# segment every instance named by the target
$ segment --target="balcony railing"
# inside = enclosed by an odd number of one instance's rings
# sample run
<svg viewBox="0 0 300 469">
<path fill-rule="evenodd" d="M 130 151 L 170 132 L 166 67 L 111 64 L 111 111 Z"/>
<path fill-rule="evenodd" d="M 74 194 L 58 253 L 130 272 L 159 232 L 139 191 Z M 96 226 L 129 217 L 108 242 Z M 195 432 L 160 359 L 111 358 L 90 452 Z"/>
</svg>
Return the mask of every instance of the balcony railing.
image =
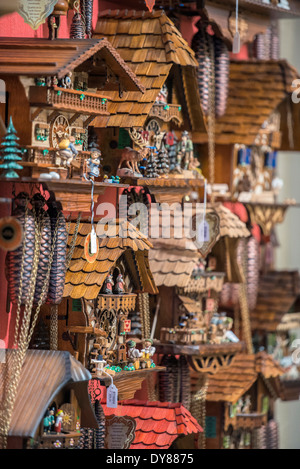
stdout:
<svg viewBox="0 0 300 469">
<path fill-rule="evenodd" d="M 97 94 L 56 87 L 31 86 L 29 94 L 29 99 L 31 106 L 43 107 L 76 112 L 83 114 L 109 115 L 107 98 Z"/>
<path fill-rule="evenodd" d="M 149 114 L 150 117 L 156 117 L 160 119 L 165 122 L 171 122 L 169 121 L 174 120 L 181 124 L 183 120 L 181 105 L 173 104 L 155 103 L 151 109 L 150 113 Z"/>
</svg>

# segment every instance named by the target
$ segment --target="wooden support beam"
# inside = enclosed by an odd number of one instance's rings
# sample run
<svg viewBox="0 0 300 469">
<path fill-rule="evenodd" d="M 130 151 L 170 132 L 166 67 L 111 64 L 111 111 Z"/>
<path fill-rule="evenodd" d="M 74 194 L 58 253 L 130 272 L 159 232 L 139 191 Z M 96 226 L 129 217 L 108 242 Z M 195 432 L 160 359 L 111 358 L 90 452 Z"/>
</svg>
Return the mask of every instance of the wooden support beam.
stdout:
<svg viewBox="0 0 300 469">
<path fill-rule="evenodd" d="M 69 120 L 69 124 L 71 125 L 79 118 L 81 114 L 79 113 L 75 113 Z"/>
<path fill-rule="evenodd" d="M 34 121 L 40 114 L 43 110 L 43 109 L 38 107 L 36 110 L 31 113 L 31 121 Z"/>
<path fill-rule="evenodd" d="M 92 123 L 96 116 L 94 115 L 95 116 L 91 116 L 84 121 L 83 126 L 85 128 L 86 128 Z"/>
<path fill-rule="evenodd" d="M 56 110 L 52 112 L 47 118 L 47 122 L 50 124 L 60 113 Z"/>
</svg>

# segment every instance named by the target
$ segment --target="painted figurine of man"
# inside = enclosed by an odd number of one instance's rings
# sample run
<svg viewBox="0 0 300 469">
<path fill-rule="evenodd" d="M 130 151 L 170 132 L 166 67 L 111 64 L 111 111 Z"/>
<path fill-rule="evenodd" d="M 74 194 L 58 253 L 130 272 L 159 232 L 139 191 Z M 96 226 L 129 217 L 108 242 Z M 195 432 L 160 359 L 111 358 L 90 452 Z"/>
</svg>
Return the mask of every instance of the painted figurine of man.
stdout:
<svg viewBox="0 0 300 469">
<path fill-rule="evenodd" d="M 153 348 L 153 340 L 149 338 L 147 338 L 143 340 L 143 349 L 145 353 L 145 355 L 149 355 L 148 356 L 151 360 L 151 362 L 153 362 L 152 358 L 155 353 L 156 350 L 154 346 Z"/>
<path fill-rule="evenodd" d="M 93 359 L 91 359 L 91 364 L 92 362 L 95 366 L 96 370 L 95 369 L 95 374 L 97 377 L 101 377 L 103 374 L 103 370 L 107 363 L 103 358 L 104 357 L 100 354 L 98 354 L 97 358 Z"/>
<path fill-rule="evenodd" d="M 192 140 L 191 140 L 188 132 L 185 130 L 182 134 L 182 138 L 177 147 L 177 165 L 178 169 L 181 168 L 181 164 L 183 161 L 184 165 L 184 170 L 192 169 L 192 167 L 194 163 L 194 149 Z"/>
<path fill-rule="evenodd" d="M 143 355 L 136 347 L 136 342 L 132 340 L 130 340 L 127 344 L 128 349 L 127 356 L 129 360 L 129 366 L 134 366 L 135 370 L 139 369 L 140 365 L 140 359 Z"/>
</svg>

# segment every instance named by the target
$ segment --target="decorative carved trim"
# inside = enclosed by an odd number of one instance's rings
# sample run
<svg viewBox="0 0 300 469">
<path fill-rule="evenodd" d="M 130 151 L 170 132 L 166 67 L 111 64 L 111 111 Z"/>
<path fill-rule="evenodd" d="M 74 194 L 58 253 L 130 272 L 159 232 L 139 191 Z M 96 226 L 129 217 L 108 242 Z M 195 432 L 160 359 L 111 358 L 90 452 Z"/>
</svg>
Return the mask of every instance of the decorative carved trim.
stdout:
<svg viewBox="0 0 300 469">
<path fill-rule="evenodd" d="M 287 208 L 291 205 L 289 204 L 275 204 L 253 203 L 247 203 L 246 206 L 249 212 L 252 224 L 258 224 L 261 228 L 265 236 L 270 236 L 273 229 L 275 225 L 283 222 Z"/>
<path fill-rule="evenodd" d="M 164 122 L 169 122 L 173 120 L 177 121 L 178 124 L 182 124 L 183 120 L 183 118 L 180 105 L 172 104 L 167 104 L 155 103 L 152 107 L 149 114 L 149 117 L 155 117 L 163 121 Z"/>
<path fill-rule="evenodd" d="M 127 294 L 123 295 L 98 295 L 98 309 L 101 310 L 105 309 L 109 310 L 113 309 L 116 311 L 123 310 L 121 311 L 127 312 L 135 310 L 136 300 L 137 294 Z"/>
</svg>

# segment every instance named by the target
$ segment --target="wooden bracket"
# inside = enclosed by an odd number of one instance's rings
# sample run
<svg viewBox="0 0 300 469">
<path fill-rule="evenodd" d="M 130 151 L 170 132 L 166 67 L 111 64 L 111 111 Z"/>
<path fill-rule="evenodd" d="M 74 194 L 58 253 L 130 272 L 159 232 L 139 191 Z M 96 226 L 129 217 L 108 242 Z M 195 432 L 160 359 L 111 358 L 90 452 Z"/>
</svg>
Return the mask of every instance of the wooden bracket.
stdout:
<svg viewBox="0 0 300 469">
<path fill-rule="evenodd" d="M 49 125 L 60 113 L 56 110 L 52 112 L 47 118 L 47 121 Z"/>
<path fill-rule="evenodd" d="M 69 120 L 69 125 L 71 125 L 79 118 L 81 114 L 79 113 L 75 113 Z"/>
<path fill-rule="evenodd" d="M 94 115 L 92 116 L 91 116 L 84 121 L 83 126 L 85 128 L 87 128 L 92 122 L 95 118 L 96 116 Z"/>
<path fill-rule="evenodd" d="M 40 115 L 43 110 L 43 108 L 37 108 L 36 110 L 31 113 L 31 121 L 33 121 Z"/>
</svg>

